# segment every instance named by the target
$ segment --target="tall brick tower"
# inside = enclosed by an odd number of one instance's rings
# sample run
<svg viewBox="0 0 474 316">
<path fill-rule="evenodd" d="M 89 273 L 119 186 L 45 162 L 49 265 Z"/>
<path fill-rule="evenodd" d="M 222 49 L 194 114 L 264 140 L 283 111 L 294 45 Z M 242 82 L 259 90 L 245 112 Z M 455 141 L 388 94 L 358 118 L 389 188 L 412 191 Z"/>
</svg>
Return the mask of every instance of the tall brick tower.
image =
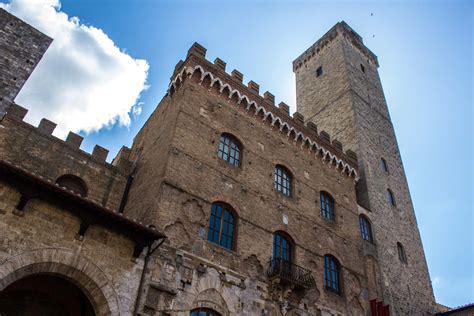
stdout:
<svg viewBox="0 0 474 316">
<path fill-rule="evenodd" d="M 336 139 L 344 143 L 347 148 L 357 152 L 361 176 L 357 184 L 357 196 L 360 207 L 359 211 L 368 214 L 373 226 L 376 249 L 375 260 L 379 268 L 378 282 L 382 289 L 383 302 L 391 305 L 392 315 L 424 315 L 434 312 L 434 298 L 430 278 L 399 149 L 378 73 L 378 58 L 364 45 L 361 37 L 343 21 L 337 24 L 293 62 L 293 67 L 296 77 L 297 111 L 304 115 L 306 121 L 316 123 L 319 129 L 327 131 Z"/>
<path fill-rule="evenodd" d="M 2 70 L 0 73 L 0 119 L 4 118 L 3 117 L 28 78 L 31 74 L 51 43 L 52 39 L 6 11 L 0 8 L 0 67 Z"/>
</svg>

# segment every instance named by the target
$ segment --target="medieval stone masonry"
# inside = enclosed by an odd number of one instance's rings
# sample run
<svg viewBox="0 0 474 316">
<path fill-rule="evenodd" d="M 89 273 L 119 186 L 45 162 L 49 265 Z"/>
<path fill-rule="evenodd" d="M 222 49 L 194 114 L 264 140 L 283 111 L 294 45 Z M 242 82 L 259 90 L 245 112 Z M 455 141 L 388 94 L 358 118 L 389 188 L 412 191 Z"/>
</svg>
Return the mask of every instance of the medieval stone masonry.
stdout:
<svg viewBox="0 0 474 316">
<path fill-rule="evenodd" d="M 340 22 L 292 63 L 296 75 L 297 111 L 291 117 L 286 103 L 275 104 L 275 98 L 270 92 L 260 93 L 258 84 L 252 81 L 244 85 L 243 74 L 236 70 L 226 73 L 226 63 L 218 57 L 213 63 L 205 59 L 206 49 L 195 42 L 184 59 L 177 63 L 167 93 L 135 138 L 131 148 L 123 147 L 111 163 L 106 162 L 108 151 L 97 145 L 90 155 L 80 149 L 82 137 L 71 132 L 64 141 L 52 135 L 56 124 L 44 118 L 37 128 L 23 121 L 27 110 L 13 100 L 51 42 L 49 38 L 15 17 L 0 9 L 0 282 L 0 315 L 378 315 L 434 315 L 436 307 L 424 253 L 397 143 L 378 73 L 378 59 L 363 43 L 361 37 L 344 22 Z"/>
</svg>

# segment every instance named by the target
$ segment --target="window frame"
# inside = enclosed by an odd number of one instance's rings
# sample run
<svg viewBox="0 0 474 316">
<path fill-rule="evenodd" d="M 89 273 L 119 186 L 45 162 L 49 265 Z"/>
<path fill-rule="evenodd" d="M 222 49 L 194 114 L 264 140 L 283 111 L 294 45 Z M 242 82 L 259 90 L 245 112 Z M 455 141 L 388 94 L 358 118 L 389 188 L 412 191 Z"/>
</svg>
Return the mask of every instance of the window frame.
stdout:
<svg viewBox="0 0 474 316">
<path fill-rule="evenodd" d="M 361 214 L 359 216 L 359 225 L 362 239 L 369 242 L 373 243 L 374 241 L 372 227 L 370 220 L 365 215 Z"/>
<path fill-rule="evenodd" d="M 289 234 L 283 231 L 276 231 L 273 233 L 272 252 L 272 258 L 275 259 L 281 259 L 287 262 L 292 263 L 294 262 L 294 251 L 295 245 L 294 241 Z M 286 241 L 287 245 L 288 254 L 287 255 L 288 259 L 286 259 L 280 255 L 282 254 L 284 248 L 282 246 L 282 240 Z M 277 235 L 280 239 L 279 243 L 278 248 L 280 248 L 280 252 L 279 256 L 275 256 L 276 251 L 276 239 Z"/>
<path fill-rule="evenodd" d="M 211 212 L 209 220 L 207 236 L 207 241 L 231 251 L 235 251 L 236 247 L 237 233 L 237 224 L 238 218 L 237 214 L 233 208 L 229 204 L 222 202 L 218 201 L 211 204 Z M 221 210 L 218 216 L 217 213 L 220 206 Z M 231 227 L 231 230 L 229 234 L 229 227 Z M 230 238 L 230 248 L 228 241 Z M 218 222 L 216 225 L 216 218 Z M 217 239 L 215 238 L 217 233 Z"/>
<path fill-rule="evenodd" d="M 200 307 L 202 308 L 196 308 L 190 311 L 190 316 L 200 316 L 201 312 L 205 312 L 205 316 L 221 316 L 221 313 L 218 312 L 212 309 L 208 308 Z"/>
<path fill-rule="evenodd" d="M 292 197 L 293 195 L 293 176 L 289 169 L 282 165 L 277 164 L 274 168 L 274 189 L 279 193 L 287 197 Z"/>
<path fill-rule="evenodd" d="M 217 157 L 221 160 L 225 161 L 229 165 L 236 168 L 240 168 L 242 164 L 242 156 L 243 148 L 242 144 L 239 139 L 233 135 L 229 133 L 222 133 L 219 138 L 219 142 L 217 150 Z"/>
<path fill-rule="evenodd" d="M 341 265 L 337 258 L 327 253 L 324 257 L 324 288 L 329 291 L 342 296 L 341 268 Z"/>
<path fill-rule="evenodd" d="M 332 196 L 331 194 L 326 191 L 320 191 L 320 216 L 325 220 L 331 221 L 335 221 L 335 200 Z"/>
</svg>

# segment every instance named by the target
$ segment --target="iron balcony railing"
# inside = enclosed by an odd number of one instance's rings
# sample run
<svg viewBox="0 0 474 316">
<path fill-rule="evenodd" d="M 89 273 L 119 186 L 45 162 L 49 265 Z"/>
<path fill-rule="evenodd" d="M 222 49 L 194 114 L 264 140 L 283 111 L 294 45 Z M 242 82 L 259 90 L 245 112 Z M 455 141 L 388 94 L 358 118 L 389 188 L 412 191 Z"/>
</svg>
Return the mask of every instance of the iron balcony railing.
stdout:
<svg viewBox="0 0 474 316">
<path fill-rule="evenodd" d="M 297 265 L 289 261 L 285 260 L 281 258 L 274 258 L 270 260 L 267 272 L 267 276 L 269 279 L 278 278 L 282 281 L 286 282 L 309 289 L 315 287 L 316 284 L 311 272 L 311 271 Z"/>
</svg>

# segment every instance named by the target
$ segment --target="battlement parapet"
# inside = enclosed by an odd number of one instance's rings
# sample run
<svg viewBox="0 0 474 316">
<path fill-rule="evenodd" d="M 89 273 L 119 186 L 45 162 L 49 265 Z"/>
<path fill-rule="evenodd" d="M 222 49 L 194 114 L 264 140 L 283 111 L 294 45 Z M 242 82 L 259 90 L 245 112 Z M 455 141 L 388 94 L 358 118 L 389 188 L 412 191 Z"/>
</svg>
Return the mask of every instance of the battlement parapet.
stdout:
<svg viewBox="0 0 474 316">
<path fill-rule="evenodd" d="M 214 62 L 214 65 L 222 71 L 226 72 L 225 71 L 226 67 L 226 62 L 225 62 L 219 58 L 216 58 Z"/>
<path fill-rule="evenodd" d="M 341 36 L 346 39 L 355 47 L 365 56 L 367 57 L 368 61 L 372 63 L 377 67 L 379 66 L 377 56 L 364 45 L 362 37 L 356 32 L 345 22 L 341 21 L 334 26 L 324 35 L 293 61 L 293 71 L 295 71 L 302 66 L 309 60 L 317 54 L 322 50 L 330 43 L 339 36 Z"/>
<path fill-rule="evenodd" d="M 251 80 L 250 82 L 249 80 L 247 87 L 254 93 L 258 95 L 259 93 L 259 88 L 260 88 L 259 84 L 258 84 Z"/>
<path fill-rule="evenodd" d="M 301 113 L 295 112 L 293 116 L 289 116 L 289 106 L 283 102 L 279 103 L 279 107 L 275 106 L 275 96 L 268 91 L 262 96 L 258 94 L 259 86 L 252 81 L 246 87 L 243 83 L 243 74 L 235 70 L 230 74 L 226 73 L 222 67 L 205 59 L 205 48 L 195 43 L 188 52 L 188 57 L 175 71 L 168 89 L 168 95 L 172 96 L 183 84 L 187 78 L 194 78 L 201 85 L 213 91 L 226 98 L 228 102 L 240 107 L 245 107 L 246 112 L 261 120 L 273 129 L 278 129 L 279 133 L 284 134 L 302 148 L 308 148 L 310 152 L 314 152 L 325 161 L 329 161 L 343 172 L 358 179 L 357 171 L 358 167 L 356 156 L 344 153 L 342 145 L 339 141 L 332 143 L 330 135 L 323 131 L 319 133 L 316 124 L 309 122 L 305 124 L 305 118 Z"/>
<path fill-rule="evenodd" d="M 84 137 L 70 131 L 65 141 L 62 140 L 52 135 L 57 125 L 57 124 L 45 118 L 41 119 L 38 128 L 24 121 L 26 115 L 28 110 L 21 106 L 15 103 L 11 103 L 9 110 L 3 120 L 7 120 L 9 119 L 15 121 L 16 125 L 24 127 L 44 137 L 46 137 L 51 141 L 61 144 L 71 150 L 73 150 L 84 157 L 102 165 L 108 168 L 112 168 L 117 169 L 117 171 L 124 174 L 128 174 L 130 172 L 131 161 L 125 162 L 125 155 L 120 158 L 121 162 L 116 164 L 106 162 L 108 154 L 108 150 L 96 144 L 91 154 L 79 149 Z"/>
<path fill-rule="evenodd" d="M 121 148 L 112 162 L 112 165 L 117 167 L 122 170 L 128 170 L 127 174 L 128 173 L 131 173 L 133 169 L 133 164 L 129 158 L 130 156 L 131 150 L 130 148 L 126 146 L 122 146 Z"/>
</svg>

